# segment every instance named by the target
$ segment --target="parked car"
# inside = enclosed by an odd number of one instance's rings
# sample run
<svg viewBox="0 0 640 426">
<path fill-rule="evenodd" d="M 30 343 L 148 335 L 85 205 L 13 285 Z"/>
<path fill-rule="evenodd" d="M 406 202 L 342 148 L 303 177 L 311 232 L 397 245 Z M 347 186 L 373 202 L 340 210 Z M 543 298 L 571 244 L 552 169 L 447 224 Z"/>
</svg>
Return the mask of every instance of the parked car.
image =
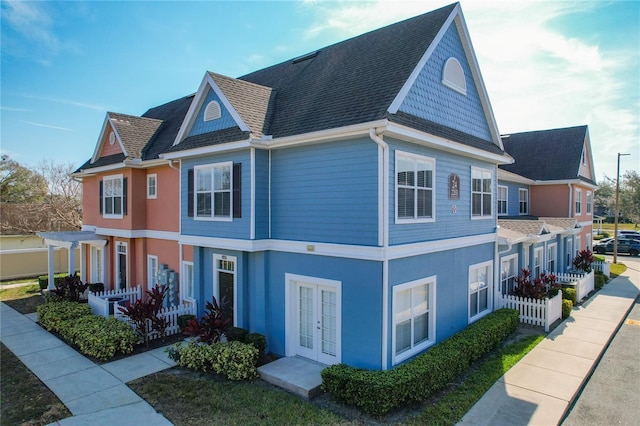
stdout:
<svg viewBox="0 0 640 426">
<path fill-rule="evenodd" d="M 640 240 L 633 239 L 627 238 L 618 238 L 618 253 L 627 253 L 633 256 L 637 256 L 640 252 Z M 603 242 L 598 243 L 593 246 L 593 251 L 599 254 L 612 253 L 614 250 L 614 240 L 609 238 L 609 241 Z"/>
<path fill-rule="evenodd" d="M 636 239 L 640 239 L 640 232 L 631 230 L 622 230 L 618 231 L 618 236 L 621 237 Z"/>
</svg>

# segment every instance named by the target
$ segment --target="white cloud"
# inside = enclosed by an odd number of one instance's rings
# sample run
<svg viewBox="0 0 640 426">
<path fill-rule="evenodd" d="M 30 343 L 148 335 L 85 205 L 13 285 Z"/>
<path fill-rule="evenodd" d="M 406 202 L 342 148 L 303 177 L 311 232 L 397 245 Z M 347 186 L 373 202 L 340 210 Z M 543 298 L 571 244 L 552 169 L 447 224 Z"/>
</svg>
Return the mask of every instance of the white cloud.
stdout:
<svg viewBox="0 0 640 426">
<path fill-rule="evenodd" d="M 100 105 L 83 102 L 64 98 L 52 97 L 48 97 L 25 94 L 26 95 L 21 95 L 26 98 L 38 100 L 63 104 L 77 107 L 87 109 L 102 111 L 106 111 L 109 109 L 107 107 Z"/>
<path fill-rule="evenodd" d="M 58 126 L 45 124 L 34 122 L 23 120 L 23 124 L 24 123 L 34 126 L 47 128 L 59 130 L 67 131 L 71 131 L 74 130 L 69 128 Z"/>
</svg>

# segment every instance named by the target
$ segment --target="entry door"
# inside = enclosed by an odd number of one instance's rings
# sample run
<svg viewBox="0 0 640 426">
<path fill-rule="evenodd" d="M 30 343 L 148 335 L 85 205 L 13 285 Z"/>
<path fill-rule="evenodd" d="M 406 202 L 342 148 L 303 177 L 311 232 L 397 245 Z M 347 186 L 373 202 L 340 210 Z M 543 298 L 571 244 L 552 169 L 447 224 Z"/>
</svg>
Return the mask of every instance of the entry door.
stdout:
<svg viewBox="0 0 640 426">
<path fill-rule="evenodd" d="M 297 354 L 304 357 L 329 365 L 339 362 L 339 342 L 340 336 L 339 321 L 338 296 L 335 288 L 299 282 L 296 287 L 297 309 Z"/>
<path fill-rule="evenodd" d="M 116 262 L 117 284 L 117 289 L 127 289 L 127 279 L 128 275 L 127 264 L 127 244 L 123 242 L 118 242 L 116 245 Z"/>
</svg>

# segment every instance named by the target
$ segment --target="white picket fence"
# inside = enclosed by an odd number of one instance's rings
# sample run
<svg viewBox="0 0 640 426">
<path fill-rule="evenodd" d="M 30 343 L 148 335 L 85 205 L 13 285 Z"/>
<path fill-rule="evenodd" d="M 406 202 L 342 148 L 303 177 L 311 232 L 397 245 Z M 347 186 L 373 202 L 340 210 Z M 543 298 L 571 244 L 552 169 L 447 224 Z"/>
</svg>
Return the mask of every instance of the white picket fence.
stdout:
<svg viewBox="0 0 640 426">
<path fill-rule="evenodd" d="M 128 302 L 132 304 L 138 299 L 141 299 L 142 295 L 142 291 L 141 286 L 137 286 L 128 289 L 106 290 L 102 292 L 89 292 L 88 300 L 93 314 L 107 317 L 110 316 L 110 303 L 112 306 L 112 312 L 118 311 L 117 310 L 118 303 L 113 299 L 122 299 L 120 303 L 125 304 Z"/>
<path fill-rule="evenodd" d="M 543 326 L 546 333 L 549 331 L 550 325 L 562 317 L 562 293 L 560 290 L 555 297 L 544 299 L 534 299 L 510 295 L 500 295 L 497 297 L 499 306 L 503 308 L 517 309 L 520 314 L 519 318 L 520 322 L 528 324 Z"/>
<path fill-rule="evenodd" d="M 196 308 L 195 304 L 187 303 L 176 305 L 170 307 L 162 308 L 157 315 L 163 316 L 168 323 L 165 334 L 167 336 L 173 335 L 182 332 L 178 323 L 178 317 L 181 315 L 196 315 Z M 114 317 L 130 325 L 135 331 L 135 323 L 116 309 L 114 313 Z M 147 331 L 149 334 L 149 340 L 153 340 L 162 337 L 158 332 L 151 332 L 151 325 L 150 321 L 147 321 Z"/>
<path fill-rule="evenodd" d="M 594 271 L 598 271 L 602 272 L 608 279 L 610 276 L 610 262 L 595 261 L 592 263 L 592 267 Z"/>
<path fill-rule="evenodd" d="M 590 293 L 594 291 L 594 273 L 593 270 L 588 273 L 568 273 L 556 274 L 557 282 L 565 286 L 575 287 L 577 294 L 577 301 L 578 303 Z"/>
</svg>

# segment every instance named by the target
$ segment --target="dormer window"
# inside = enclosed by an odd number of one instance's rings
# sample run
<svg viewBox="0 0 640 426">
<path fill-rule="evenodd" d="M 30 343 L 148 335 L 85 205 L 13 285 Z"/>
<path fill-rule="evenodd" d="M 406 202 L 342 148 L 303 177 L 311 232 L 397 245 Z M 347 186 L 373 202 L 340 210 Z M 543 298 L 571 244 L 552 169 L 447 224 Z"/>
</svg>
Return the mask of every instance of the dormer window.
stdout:
<svg viewBox="0 0 640 426">
<path fill-rule="evenodd" d="M 464 72 L 462 67 L 459 61 L 455 57 L 450 57 L 445 63 L 443 69 L 442 84 L 456 91 L 461 94 L 466 96 L 466 82 Z"/>
<path fill-rule="evenodd" d="M 216 101 L 212 101 L 207 104 L 207 105 L 204 112 L 204 122 L 211 121 L 221 118 L 221 109 L 219 103 Z"/>
</svg>

